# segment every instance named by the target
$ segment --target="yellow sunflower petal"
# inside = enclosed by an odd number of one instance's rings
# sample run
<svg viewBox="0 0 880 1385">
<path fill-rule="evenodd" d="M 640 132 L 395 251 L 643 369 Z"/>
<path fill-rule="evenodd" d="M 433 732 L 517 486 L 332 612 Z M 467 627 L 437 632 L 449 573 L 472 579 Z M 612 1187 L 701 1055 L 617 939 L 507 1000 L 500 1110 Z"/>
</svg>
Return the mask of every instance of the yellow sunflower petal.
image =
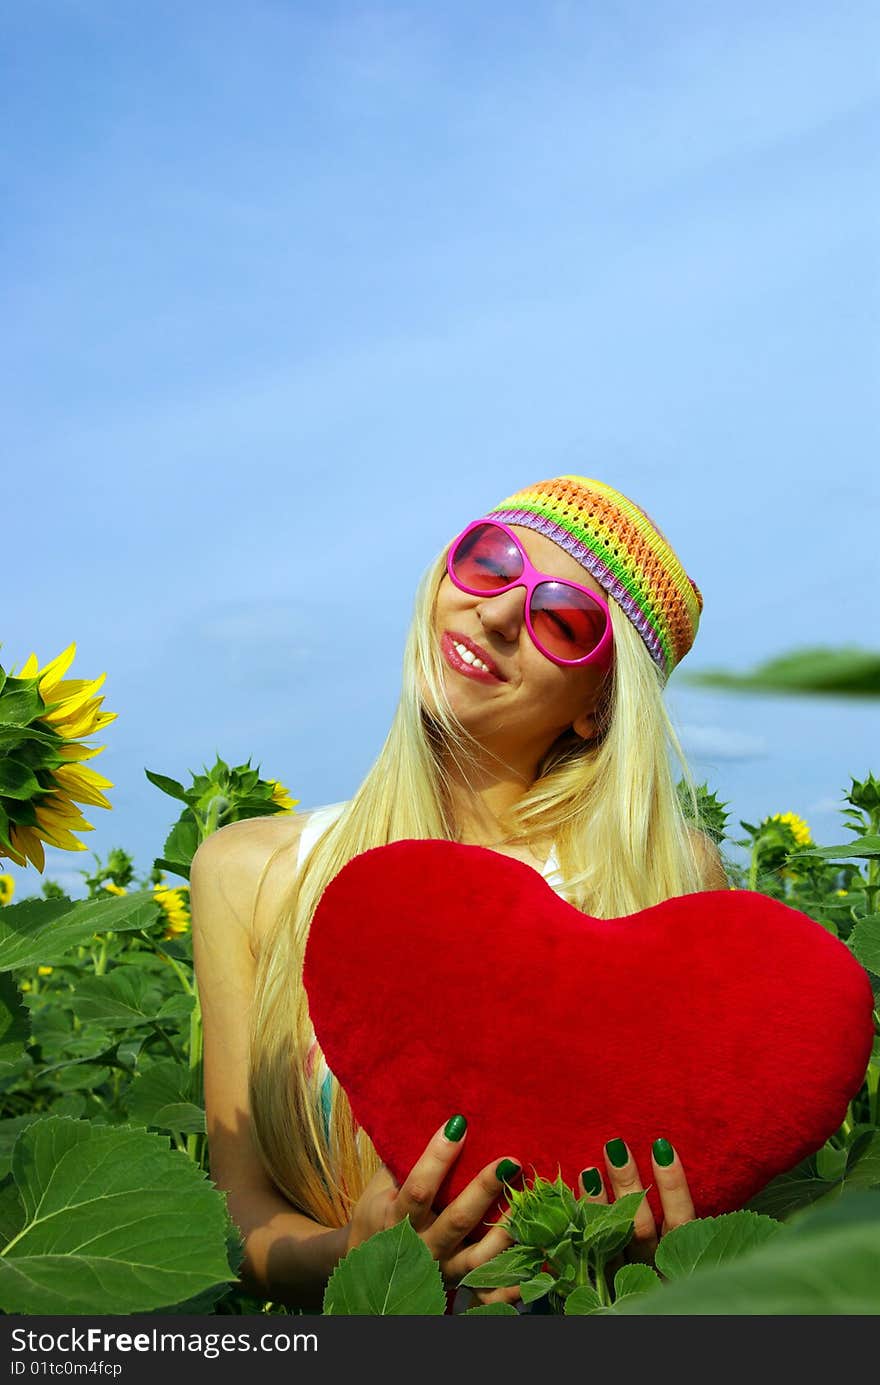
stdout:
<svg viewBox="0 0 880 1385">
<path fill-rule="evenodd" d="M 38 664 L 36 654 L 32 653 L 18 672 L 12 676 L 20 678 L 31 678 L 37 675 L 38 671 Z"/>
<path fill-rule="evenodd" d="M 24 867 L 28 864 L 27 859 L 21 852 L 15 849 L 14 840 L 14 828 L 10 827 L 8 835 L 10 840 L 10 847 L 4 846 L 0 847 L 0 860 L 8 859 L 19 866 Z"/>
<path fill-rule="evenodd" d="M 47 685 L 50 689 L 61 679 L 74 659 L 76 652 L 76 645 L 74 641 L 53 660 L 46 665 L 40 674 L 40 688 L 41 694 L 47 701 L 46 694 Z"/>
<path fill-rule="evenodd" d="M 38 818 L 50 824 L 68 828 L 75 827 L 85 821 L 80 809 L 67 798 L 59 793 L 46 796 L 39 800 L 33 801 L 33 806 Z"/>
<path fill-rule="evenodd" d="M 40 831 L 43 838 L 47 843 L 62 849 L 73 851 L 82 851 L 87 850 L 85 843 L 81 842 L 69 831 L 59 828 L 51 829 L 41 826 Z M 77 830 L 93 830 L 88 824 L 85 829 L 81 828 Z"/>
<path fill-rule="evenodd" d="M 9 836 L 11 845 L 23 854 L 24 859 L 15 861 L 24 867 L 29 859 L 41 874 L 45 867 L 45 855 L 42 842 L 35 829 L 18 824 L 10 825 Z"/>
<path fill-rule="evenodd" d="M 99 713 L 98 707 L 103 699 L 97 699 L 97 705 L 87 707 L 70 719 L 62 718 L 52 722 L 53 728 L 67 739 L 77 739 L 81 737 L 86 737 L 100 730 L 111 721 L 115 719 L 118 714 L 114 713 Z"/>
<path fill-rule="evenodd" d="M 56 752 L 65 759 L 74 761 L 92 758 L 104 750 L 107 746 L 102 746 L 91 748 L 74 741 L 60 742 Z"/>
<path fill-rule="evenodd" d="M 111 808 L 112 804 L 100 790 L 99 786 L 112 787 L 113 783 L 90 769 L 71 764 L 58 767 L 53 772 L 54 781 L 71 797 L 82 803 Z"/>
<path fill-rule="evenodd" d="M 74 714 L 80 712 L 88 702 L 92 699 L 106 679 L 106 672 L 96 679 L 88 681 L 82 680 L 61 681 L 55 686 L 51 698 L 46 698 L 40 689 L 45 701 L 52 704 L 60 704 L 43 716 L 42 720 L 52 723 L 70 718 Z"/>
</svg>

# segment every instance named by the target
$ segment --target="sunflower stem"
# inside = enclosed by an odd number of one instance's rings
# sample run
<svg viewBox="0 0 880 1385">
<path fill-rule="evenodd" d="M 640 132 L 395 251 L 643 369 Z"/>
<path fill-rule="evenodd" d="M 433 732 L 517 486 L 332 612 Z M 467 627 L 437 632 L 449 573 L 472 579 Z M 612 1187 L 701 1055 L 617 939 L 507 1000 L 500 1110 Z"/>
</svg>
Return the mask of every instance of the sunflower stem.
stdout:
<svg viewBox="0 0 880 1385">
<path fill-rule="evenodd" d="M 182 1055 L 172 1041 L 167 1033 L 157 1021 L 153 1020 L 151 1026 L 155 1032 L 159 1035 L 166 1045 L 173 1058 L 179 1062 L 183 1061 Z"/>
<path fill-rule="evenodd" d="M 203 1053 L 203 1031 L 199 997 L 197 987 L 194 992 L 194 1003 L 190 1018 L 188 1065 L 190 1077 L 190 1092 L 195 1105 L 200 1107 L 204 1106 L 202 1061 Z M 200 1161 L 200 1150 L 201 1140 L 199 1132 L 191 1132 L 187 1135 L 186 1152 L 195 1163 Z"/>
<path fill-rule="evenodd" d="M 757 879 L 759 860 L 759 846 L 757 838 L 753 844 L 750 862 L 747 888 L 752 891 L 757 891 Z"/>
<path fill-rule="evenodd" d="M 147 943 L 154 954 L 167 963 L 177 975 L 186 994 L 194 994 L 194 989 L 187 976 L 185 971 L 178 962 L 165 952 L 150 936 L 145 930 L 141 930 L 139 936 Z"/>
<path fill-rule="evenodd" d="M 108 940 L 113 934 L 107 934 L 102 937 L 101 944 L 98 956 L 95 962 L 94 974 L 97 976 L 102 976 L 106 973 Z"/>
</svg>

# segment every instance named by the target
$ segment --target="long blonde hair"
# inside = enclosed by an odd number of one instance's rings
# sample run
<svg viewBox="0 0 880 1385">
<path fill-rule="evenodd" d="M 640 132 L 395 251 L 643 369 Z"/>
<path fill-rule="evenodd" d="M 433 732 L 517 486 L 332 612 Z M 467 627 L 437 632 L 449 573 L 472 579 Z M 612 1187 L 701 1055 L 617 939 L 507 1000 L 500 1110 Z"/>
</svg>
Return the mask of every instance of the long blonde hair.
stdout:
<svg viewBox="0 0 880 1385">
<path fill-rule="evenodd" d="M 436 596 L 446 569 L 446 548 L 421 578 L 404 654 L 402 694 L 385 743 L 354 797 L 313 846 L 269 928 L 259 956 L 251 1028 L 250 1097 L 255 1135 L 266 1170 L 291 1203 L 326 1226 L 342 1225 L 380 1161 L 372 1144 L 354 1122 L 346 1095 L 332 1079 L 329 1129 L 325 1129 L 320 1092 L 323 1074 L 301 975 L 310 922 L 325 887 L 350 859 L 367 849 L 402 839 L 457 839 L 439 747 L 465 774 L 478 744 L 450 712 L 433 623 Z M 562 876 L 562 892 L 571 904 L 596 918 L 620 917 L 702 888 L 700 866 L 672 772 L 670 749 L 680 764 L 693 822 L 699 825 L 696 787 L 664 703 L 659 672 L 633 625 L 612 599 L 614 662 L 603 689 L 596 739 L 587 743 L 570 729 L 546 752 L 534 782 L 500 823 L 509 840 L 525 843 L 553 840 Z"/>
</svg>

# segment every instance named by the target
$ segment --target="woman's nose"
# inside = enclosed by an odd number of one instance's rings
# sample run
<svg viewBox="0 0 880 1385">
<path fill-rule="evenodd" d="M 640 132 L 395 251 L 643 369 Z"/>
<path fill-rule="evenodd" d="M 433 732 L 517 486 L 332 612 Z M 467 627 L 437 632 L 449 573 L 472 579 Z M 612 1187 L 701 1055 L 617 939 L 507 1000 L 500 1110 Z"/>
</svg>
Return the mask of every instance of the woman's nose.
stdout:
<svg viewBox="0 0 880 1385">
<path fill-rule="evenodd" d="M 524 600 L 525 588 L 516 587 L 496 596 L 488 597 L 481 601 L 477 608 L 478 615 L 485 630 L 495 633 L 511 642 L 517 641 L 524 618 Z"/>
</svg>

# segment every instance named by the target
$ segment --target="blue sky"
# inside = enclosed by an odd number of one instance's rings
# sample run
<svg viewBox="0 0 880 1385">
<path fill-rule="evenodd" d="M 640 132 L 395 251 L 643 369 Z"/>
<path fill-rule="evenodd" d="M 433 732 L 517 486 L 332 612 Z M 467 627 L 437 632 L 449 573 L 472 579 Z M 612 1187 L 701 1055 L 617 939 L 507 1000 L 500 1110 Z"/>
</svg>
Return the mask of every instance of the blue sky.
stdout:
<svg viewBox="0 0 880 1385">
<path fill-rule="evenodd" d="M 2 284 L 3 538 L 6 578 L 0 663 L 19 667 L 34 649 L 42 664 L 76 639 L 75 677 L 107 672 L 105 708 L 119 712 L 93 765 L 114 781 L 112 814 L 93 809 L 89 848 L 126 844 L 147 868 L 175 811 L 144 778 L 143 766 L 183 778 L 215 757 L 259 763 L 307 806 L 348 796 L 378 753 L 398 696 L 402 645 L 418 577 L 438 549 L 470 519 L 522 484 L 568 471 L 601 478 L 637 500 L 668 535 L 706 598 L 701 631 L 684 667 L 749 666 L 790 646 L 830 642 L 876 647 L 878 492 L 878 10 L 868 3 L 572 4 L 153 3 L 32 0 L 3 10 Z M 790 717 L 750 700 L 675 691 L 669 697 L 701 773 L 745 815 L 786 808 L 823 814 L 850 774 L 878 768 L 878 712 L 814 700 Z M 92 858 L 50 851 L 47 874 L 70 885 Z M 786 763 L 785 802 L 770 802 Z"/>
</svg>

